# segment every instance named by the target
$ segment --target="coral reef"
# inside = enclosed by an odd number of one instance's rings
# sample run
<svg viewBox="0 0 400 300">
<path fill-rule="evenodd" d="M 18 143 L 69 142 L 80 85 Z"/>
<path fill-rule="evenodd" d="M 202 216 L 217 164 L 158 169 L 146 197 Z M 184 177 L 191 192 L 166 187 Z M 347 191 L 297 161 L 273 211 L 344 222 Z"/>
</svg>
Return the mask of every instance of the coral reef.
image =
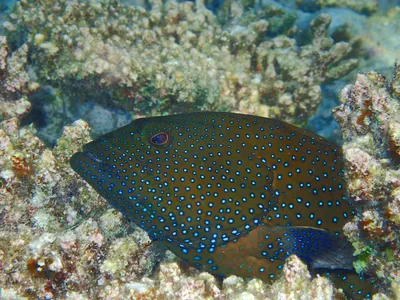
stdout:
<svg viewBox="0 0 400 300">
<path fill-rule="evenodd" d="M 356 72 L 362 70 L 366 72 L 369 70 L 377 70 L 384 74 L 390 74 L 393 62 L 400 56 L 400 43 L 396 35 L 400 28 L 400 6 L 393 6 L 384 11 L 380 11 L 374 14 L 367 16 L 344 9 L 332 8 L 322 10 L 331 16 L 333 20 L 331 27 L 333 37 L 336 41 L 343 40 L 352 44 L 353 50 L 359 54 L 355 55 L 360 58 Z"/>
<path fill-rule="evenodd" d="M 0 264 L 2 271 L 0 275 L 1 297 L 5 299 L 25 298 L 106 299 L 129 298 L 156 299 L 224 299 L 228 298 L 239 299 L 329 299 L 340 295 L 326 278 L 316 276 L 312 281 L 306 266 L 294 255 L 286 263 L 281 277 L 270 286 L 257 279 L 246 282 L 240 278 L 232 276 L 225 279 L 221 284 L 211 275 L 177 263 L 175 258 L 161 264 L 154 274 L 152 273 L 159 254 L 145 233 L 131 224 L 127 225 L 123 223 L 122 215 L 108 208 L 104 200 L 88 186 L 84 184 L 68 166 L 69 157 L 89 140 L 89 127 L 84 121 L 78 121 L 67 127 L 53 150 L 48 149 L 35 135 L 35 130 L 30 126 L 20 128 L 18 116 L 0 122 L 0 216 Z M 394 277 L 396 273 L 397 240 L 390 240 L 391 252 L 385 251 L 380 258 L 379 252 L 369 256 L 365 250 L 359 262 L 379 266 L 383 273 L 393 280 L 394 291 L 399 290 Z M 353 230 L 357 230 L 357 223 L 349 224 L 350 238 L 358 249 L 372 249 L 368 238 L 359 242 Z M 376 237 L 396 238 L 394 225 L 390 233 L 386 231 Z M 389 84 L 393 94 L 398 92 L 398 76 Z M 379 81 L 377 91 L 387 97 L 380 77 L 376 77 Z M 385 268 L 377 264 L 374 260 L 385 263 Z M 362 230 L 376 234 L 370 227 Z M 383 294 L 374 299 L 387 299 Z M 391 210 L 392 215 L 398 217 L 398 212 Z M 362 137 L 362 132 L 358 132 L 353 136 Z M 399 209 L 396 201 L 392 209 Z M 371 81 L 371 90 L 377 82 Z M 364 221 L 365 226 L 374 225 Z M 390 219 L 393 224 L 400 221 Z M 384 219 L 375 219 L 380 222 Z M 369 95 L 367 91 L 363 95 Z"/>
<path fill-rule="evenodd" d="M 359 210 L 357 217 L 345 226 L 345 232 L 355 248 L 358 259 L 355 264 L 356 269 L 376 276 L 392 286 L 398 293 L 400 281 L 400 167 L 400 124 L 399 111 L 400 107 L 399 98 L 400 58 L 396 63 L 395 74 L 393 80 L 389 81 L 375 71 L 364 74 L 359 74 L 355 83 L 346 87 L 342 90 L 341 97 L 342 104 L 334 110 L 334 115 L 342 130 L 345 142 L 343 148 L 347 172 L 349 193 Z"/>
<path fill-rule="evenodd" d="M 159 271 L 154 281 L 144 278 L 141 281 L 147 285 L 146 296 L 147 299 L 225 299 L 322 299 L 330 299 L 337 292 L 325 278 L 317 277 L 312 280 L 305 264 L 300 261 L 296 256 L 292 256 L 287 261 L 284 267 L 282 276 L 270 286 L 257 279 L 253 279 L 247 282 L 240 278 L 235 276 L 231 276 L 223 280 L 222 285 L 218 284 L 215 278 L 209 273 L 201 272 L 191 268 L 185 275 L 177 263 L 161 263 Z M 129 284 L 137 290 L 138 283 L 134 284 Z"/>
<path fill-rule="evenodd" d="M 31 105 L 23 95 L 26 95 L 29 91 L 32 92 L 40 87 L 36 82 L 30 80 L 29 76 L 25 69 L 27 61 L 27 56 L 28 48 L 26 44 L 23 45 L 11 55 L 9 55 L 7 41 L 6 37 L 0 35 L 0 83 L 2 87 L 0 90 L 0 121 L 9 118 L 19 115 L 23 115 L 29 111 Z"/>
<path fill-rule="evenodd" d="M 391 75 L 393 62 L 400 56 L 400 41 L 397 37 L 397 33 L 400 29 L 400 7 L 389 0 L 390 6 L 385 10 L 380 10 L 368 16 L 355 12 L 345 8 L 325 8 L 321 11 L 330 15 L 333 21 L 330 27 L 330 31 L 335 41 L 348 41 L 352 46 L 353 55 L 359 58 L 359 63 L 356 69 L 348 75 L 332 84 L 331 83 L 323 85 L 323 100 L 312 123 L 314 130 L 324 136 L 339 144 L 341 134 L 336 122 L 332 119 L 331 108 L 337 106 L 339 102 L 338 97 L 339 91 L 346 85 L 353 82 L 358 72 L 366 72 L 370 70 L 375 70 L 387 76 Z M 365 3 L 362 0 L 358 3 Z"/>
<path fill-rule="evenodd" d="M 0 286 L 28 298 L 50 298 L 76 292 L 101 285 L 115 277 L 122 281 L 129 281 L 145 274 L 149 274 L 157 260 L 153 257 L 156 252 L 151 251 L 152 247 L 146 247 L 149 241 L 146 234 L 135 228 L 130 229 L 122 223 L 122 216 L 107 207 L 105 202 L 92 189 L 87 189 L 68 166 L 69 157 L 89 140 L 89 126 L 81 120 L 65 128 L 62 136 L 53 150 L 48 149 L 35 135 L 35 129 L 31 126 L 20 128 L 18 116 L 0 122 L 0 264 L 2 271 L 0 277 Z M 92 291 L 91 298 L 99 291 Z"/>
<path fill-rule="evenodd" d="M 299 47 L 295 40 L 283 34 L 269 39 L 269 21 L 254 13 L 244 9 L 240 3 L 232 1 L 229 14 L 222 23 L 217 21 L 215 15 L 204 7 L 201 1 L 177 3 L 173 1 L 149 1 L 150 9 L 123 5 L 118 0 L 76 2 L 47 0 L 33 1 L 24 0 L 17 3 L 6 28 L 15 45 L 21 42 L 15 37 L 28 36 L 33 68 L 42 81 L 64 86 L 75 106 L 77 99 L 95 97 L 100 101 L 144 115 L 156 115 L 177 112 L 203 110 L 233 110 L 279 118 L 297 124 L 304 124 L 315 111 L 321 100 L 320 84 L 339 78 L 355 68 L 356 60 L 346 58 L 352 48 L 346 42 L 334 43 L 327 33 L 330 22 L 328 15 L 321 15 L 311 23 L 313 34 L 312 43 Z M 274 28 L 286 28 L 282 24 Z"/>
<path fill-rule="evenodd" d="M 316 5 L 319 7 L 345 7 L 349 8 L 358 12 L 366 13 L 370 13 L 375 12 L 378 10 L 378 0 L 365 0 L 361 1 L 357 0 L 316 0 Z"/>
<path fill-rule="evenodd" d="M 54 298 L 77 299 L 118 299 L 122 297 L 149 299 L 224 299 L 228 297 L 237 299 L 282 298 L 289 299 L 328 299 L 336 292 L 328 280 L 318 277 L 312 280 L 306 266 L 295 255 L 286 262 L 282 276 L 271 287 L 256 279 L 247 282 L 237 277 L 226 278 L 221 284 L 211 275 L 177 263 L 175 258 L 169 254 L 170 262 L 162 263 L 154 275 L 152 272 L 160 254 L 155 247 L 156 243 L 149 244 L 148 236 L 132 224 L 124 225 L 121 214 L 107 207 L 105 201 L 81 181 L 68 165 L 69 157 L 89 140 L 89 126 L 84 121 L 77 121 L 70 126 L 65 127 L 63 134 L 53 150 L 48 149 L 35 135 L 35 129 L 31 126 L 19 128 L 20 115 L 0 122 L 0 268 L 0 298 L 5 299 Z"/>
<path fill-rule="evenodd" d="M 121 215 L 107 208 L 105 201 L 92 190 L 85 187 L 68 165 L 69 157 L 85 143 L 90 141 L 88 124 L 82 121 L 77 121 L 70 126 L 64 128 L 63 134 L 53 149 L 48 149 L 36 135 L 36 130 L 32 125 L 20 127 L 21 120 L 29 111 L 31 104 L 26 100 L 27 94 L 34 90 L 30 86 L 38 87 L 28 76 L 26 60 L 27 46 L 24 45 L 10 55 L 7 48 L 6 39 L 1 36 L 0 41 L 0 97 L 1 120 L 0 126 L 0 298 L 5 299 L 30 298 L 52 298 L 95 286 L 117 275 L 122 281 L 149 274 L 156 261 L 152 247 L 145 247 L 149 241 L 147 236 L 140 230 L 123 224 Z"/>
<path fill-rule="evenodd" d="M 80 120 L 65 128 L 54 148 L 50 149 L 39 139 L 34 126 L 20 126 L 21 121 L 31 108 L 27 95 L 48 83 L 57 85 L 57 118 L 68 118 L 63 107 L 81 109 L 81 100 L 96 96 L 101 101 L 144 115 L 207 109 L 220 110 L 235 110 L 283 119 L 301 125 L 313 114 L 321 99 L 320 85 L 339 78 L 355 67 L 355 60 L 346 60 L 351 47 L 346 43 L 336 43 L 328 36 L 329 16 L 322 15 L 311 23 L 313 42 L 300 47 L 291 36 L 294 32 L 293 15 L 286 15 L 284 20 L 260 20 L 277 13 L 269 9 L 259 12 L 244 9 L 242 4 L 232 1 L 220 21 L 200 3 L 150 2 L 149 9 L 125 6 L 114 0 L 94 1 L 21 0 L 4 26 L 14 50 L 11 54 L 5 36 L 0 39 L 0 299 L 60 298 L 71 299 L 161 298 L 306 299 L 327 299 L 340 295 L 326 278 L 317 277 L 312 280 L 305 265 L 294 256 L 286 262 L 282 276 L 270 286 L 258 280 L 245 281 L 233 276 L 220 282 L 212 275 L 190 268 L 169 254 L 170 260 L 154 268 L 164 254 L 136 225 L 124 223 L 122 215 L 109 208 L 104 200 L 72 171 L 68 164 L 69 157 L 91 139 L 89 124 Z M 344 134 L 344 149 L 350 194 L 361 213 L 344 228 L 359 257 L 355 264 L 357 270 L 382 279 L 391 287 L 395 296 L 400 299 L 400 121 L 398 112 L 400 92 L 400 60 L 397 60 L 394 79 L 388 81 L 376 72 L 358 75 L 356 83 L 346 87 L 341 94 L 342 105 L 334 111 Z M 372 12 L 375 1 L 367 1 L 352 9 Z M 28 49 L 32 65 L 27 65 Z M 383 294 L 374 299 L 388 299 Z"/>
<path fill-rule="evenodd" d="M 364 53 L 368 53 L 369 59 L 368 59 L 360 65 L 364 68 L 363 69 L 367 68 L 372 70 L 376 69 L 386 74 L 390 74 L 390 69 L 393 63 L 400 54 L 400 41 L 395 36 L 400 29 L 400 7 L 398 6 L 389 9 L 385 14 L 375 14 L 366 20 L 362 31 L 354 32 L 353 39 L 357 39 L 361 42 Z"/>
</svg>

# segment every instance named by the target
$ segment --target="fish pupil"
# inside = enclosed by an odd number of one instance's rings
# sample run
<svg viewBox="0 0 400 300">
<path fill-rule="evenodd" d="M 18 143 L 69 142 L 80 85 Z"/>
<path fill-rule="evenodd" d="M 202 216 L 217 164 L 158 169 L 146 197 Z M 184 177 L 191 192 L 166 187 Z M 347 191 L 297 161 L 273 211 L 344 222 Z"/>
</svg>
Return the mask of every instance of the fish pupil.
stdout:
<svg viewBox="0 0 400 300">
<path fill-rule="evenodd" d="M 155 145 L 164 145 L 168 140 L 168 134 L 165 132 L 161 132 L 151 137 L 151 143 Z"/>
</svg>

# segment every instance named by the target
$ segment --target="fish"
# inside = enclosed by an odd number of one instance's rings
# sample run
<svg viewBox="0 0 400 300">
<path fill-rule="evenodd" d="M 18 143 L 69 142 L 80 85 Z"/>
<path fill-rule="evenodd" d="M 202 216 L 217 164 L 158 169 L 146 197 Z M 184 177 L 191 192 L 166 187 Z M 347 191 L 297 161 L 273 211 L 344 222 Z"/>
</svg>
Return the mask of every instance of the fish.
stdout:
<svg viewBox="0 0 400 300">
<path fill-rule="evenodd" d="M 83 151 L 75 153 L 70 160 L 70 165 L 76 172 L 129 221 L 133 222 L 146 231 L 152 240 L 160 241 L 176 255 L 193 266 L 222 277 L 233 275 L 249 278 L 260 278 L 267 282 L 273 281 L 280 273 L 287 258 L 295 254 L 311 268 L 339 283 L 348 296 L 361 299 L 370 297 L 374 288 L 353 270 L 354 259 L 352 247 L 343 234 L 343 227 L 356 213 L 354 206 L 347 195 L 341 148 L 330 143 L 324 138 L 303 129 L 279 120 L 233 113 L 215 112 L 198 112 L 168 116 L 140 118 L 83 146 Z"/>
</svg>

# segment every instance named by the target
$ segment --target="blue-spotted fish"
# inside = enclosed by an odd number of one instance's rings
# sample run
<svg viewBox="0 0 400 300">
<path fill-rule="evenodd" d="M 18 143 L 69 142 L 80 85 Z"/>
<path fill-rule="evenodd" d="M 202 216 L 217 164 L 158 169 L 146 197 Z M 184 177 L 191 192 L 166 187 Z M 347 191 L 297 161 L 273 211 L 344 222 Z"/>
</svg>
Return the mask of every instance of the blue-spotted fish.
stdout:
<svg viewBox="0 0 400 300">
<path fill-rule="evenodd" d="M 192 265 L 221 276 L 234 275 L 245 277 L 257 277 L 268 281 L 276 277 L 288 256 L 294 253 L 314 269 L 333 271 L 342 281 L 347 278 L 349 283 L 340 284 L 349 296 L 368 297 L 370 292 L 361 290 L 357 286 L 364 286 L 352 272 L 352 247 L 343 236 L 342 228 L 356 212 L 346 197 L 341 150 L 323 138 L 287 123 L 271 119 L 231 113 L 209 113 L 205 112 L 169 116 L 138 119 L 84 146 L 83 152 L 75 153 L 71 159 L 71 167 L 128 219 L 147 231 L 152 239 L 161 241 L 175 254 Z"/>
</svg>

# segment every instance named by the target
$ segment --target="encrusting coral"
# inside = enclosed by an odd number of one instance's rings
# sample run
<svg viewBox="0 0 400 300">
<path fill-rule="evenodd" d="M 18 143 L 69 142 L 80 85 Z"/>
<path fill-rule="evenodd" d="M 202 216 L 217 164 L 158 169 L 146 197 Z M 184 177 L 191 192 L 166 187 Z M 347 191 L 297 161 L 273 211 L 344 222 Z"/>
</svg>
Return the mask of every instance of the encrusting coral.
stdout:
<svg viewBox="0 0 400 300">
<path fill-rule="evenodd" d="M 389 81 L 375 71 L 364 74 L 359 74 L 355 83 L 344 88 L 341 93 L 342 104 L 334 110 L 334 115 L 342 130 L 344 137 L 343 151 L 345 159 L 349 193 L 360 212 L 353 222 L 347 224 L 344 230 L 355 248 L 358 259 L 355 264 L 356 269 L 383 279 L 386 283 L 391 284 L 398 297 L 400 297 L 400 165 L 400 105 L 399 101 L 400 59 L 397 59 L 394 78 Z"/>
<path fill-rule="evenodd" d="M 322 14 L 310 24 L 313 34 L 312 43 L 300 47 L 295 40 L 284 35 L 279 35 L 273 38 L 268 37 L 269 23 L 267 19 L 257 19 L 253 12 L 245 10 L 239 2 L 232 2 L 229 16 L 221 24 L 213 13 L 205 8 L 202 2 L 149 1 L 150 9 L 123 5 L 117 0 L 98 1 L 92 0 L 78 2 L 46 0 L 34 1 L 23 0 L 17 3 L 6 27 L 10 36 L 26 36 L 31 49 L 31 61 L 34 69 L 41 81 L 54 82 L 61 86 L 67 87 L 74 105 L 81 99 L 92 97 L 143 115 L 169 114 L 175 112 L 206 110 L 238 111 L 279 118 L 297 124 L 304 124 L 315 111 L 321 100 L 321 84 L 345 75 L 355 67 L 356 59 L 345 59 L 352 47 L 344 42 L 334 43 L 327 33 L 331 18 Z M 13 43 L 20 43 L 14 38 Z"/>
</svg>

